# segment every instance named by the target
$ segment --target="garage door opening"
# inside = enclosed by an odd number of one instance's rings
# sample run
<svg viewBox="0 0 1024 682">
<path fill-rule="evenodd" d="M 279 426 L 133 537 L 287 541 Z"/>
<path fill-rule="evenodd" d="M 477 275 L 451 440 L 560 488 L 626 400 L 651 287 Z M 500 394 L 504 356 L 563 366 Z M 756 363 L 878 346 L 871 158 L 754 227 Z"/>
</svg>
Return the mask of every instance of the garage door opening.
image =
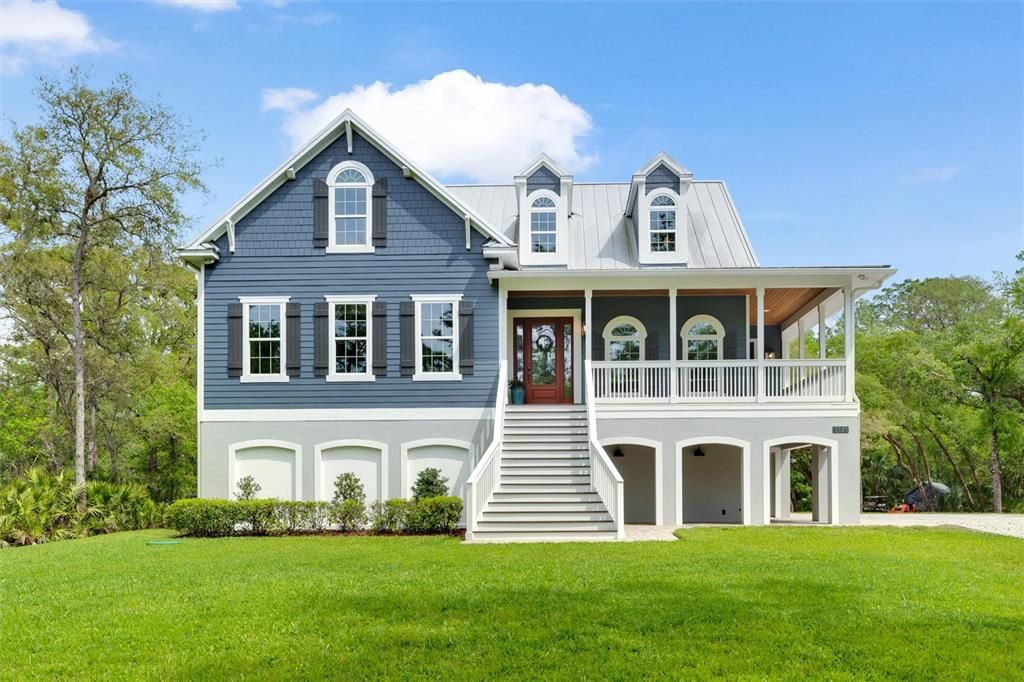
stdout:
<svg viewBox="0 0 1024 682">
<path fill-rule="evenodd" d="M 743 509 L 743 447 L 718 443 L 700 443 L 681 448 L 682 468 L 682 523 L 707 523 L 742 524 L 744 520 Z"/>
<path fill-rule="evenodd" d="M 617 443 L 613 441 L 603 441 L 602 444 L 624 481 L 624 522 L 628 524 L 657 524 L 657 462 L 655 447 L 629 443 Z"/>
</svg>

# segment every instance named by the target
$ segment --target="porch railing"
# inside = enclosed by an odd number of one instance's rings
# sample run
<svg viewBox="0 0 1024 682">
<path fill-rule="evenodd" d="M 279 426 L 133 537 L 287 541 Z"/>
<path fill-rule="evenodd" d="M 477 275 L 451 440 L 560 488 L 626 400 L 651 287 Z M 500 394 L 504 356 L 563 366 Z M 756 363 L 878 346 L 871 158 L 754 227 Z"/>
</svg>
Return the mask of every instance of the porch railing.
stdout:
<svg viewBox="0 0 1024 682">
<path fill-rule="evenodd" d="M 477 527 L 478 516 L 500 483 L 501 455 L 500 456 L 504 418 L 508 392 L 507 361 L 501 361 L 499 367 L 492 436 L 490 444 L 474 468 L 465 484 L 466 508 L 466 524 L 467 534 L 470 540 Z"/>
<path fill-rule="evenodd" d="M 843 402 L 846 398 L 846 364 L 844 360 L 765 360 L 762 364 L 755 360 L 695 361 L 590 362 L 595 402 L 604 403 L 652 402 L 657 403 L 754 402 Z"/>
<path fill-rule="evenodd" d="M 586 398 L 590 455 L 591 484 L 604 503 L 616 525 L 617 538 L 624 538 L 624 480 L 611 461 L 597 437 L 596 398 L 594 381 L 587 381 L 586 386 Z M 589 376 L 596 376 L 591 367 L 592 362 L 588 360 L 585 365 Z"/>
</svg>

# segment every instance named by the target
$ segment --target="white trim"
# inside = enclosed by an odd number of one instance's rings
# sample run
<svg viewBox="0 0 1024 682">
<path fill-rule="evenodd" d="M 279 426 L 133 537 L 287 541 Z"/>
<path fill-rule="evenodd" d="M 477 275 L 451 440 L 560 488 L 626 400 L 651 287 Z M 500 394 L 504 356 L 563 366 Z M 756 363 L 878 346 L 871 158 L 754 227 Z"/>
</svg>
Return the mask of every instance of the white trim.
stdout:
<svg viewBox="0 0 1024 682">
<path fill-rule="evenodd" d="M 297 172 L 345 132 L 354 128 L 374 146 L 399 166 L 410 171 L 406 177 L 413 177 L 430 192 L 461 216 L 470 216 L 476 229 L 498 243 L 510 246 L 514 244 L 502 232 L 489 224 L 486 219 L 459 199 L 437 180 L 413 163 L 348 108 L 317 133 L 309 143 L 273 171 L 226 212 L 211 223 L 202 234 L 190 243 L 186 250 L 200 248 L 205 243 L 213 242 L 222 234 L 228 220 L 238 221 L 257 206 L 276 189 L 287 181 L 287 171 L 292 168 Z M 217 254 L 209 254 L 215 258 Z"/>
<path fill-rule="evenodd" d="M 789 444 L 804 445 L 816 445 L 830 448 L 828 464 L 829 482 L 828 488 L 830 498 L 828 504 L 829 517 L 828 525 L 839 525 L 838 514 L 839 488 L 838 463 L 839 441 L 818 436 L 800 435 L 795 435 L 770 439 L 763 442 L 763 462 L 766 467 L 766 471 L 770 472 L 770 466 L 771 448 Z M 764 489 L 765 515 L 766 523 L 770 523 L 770 477 L 765 476 Z"/>
<path fill-rule="evenodd" d="M 259 297 L 243 296 L 238 298 L 242 305 L 242 342 L 243 346 L 242 373 L 239 379 L 240 383 L 287 383 L 290 379 L 287 373 L 287 324 L 286 305 L 291 297 Z M 276 374 L 251 374 L 250 366 L 249 308 L 255 305 L 278 306 L 280 319 L 280 371 Z"/>
<path fill-rule="evenodd" d="M 328 219 L 330 223 L 328 231 L 328 245 L 325 253 L 373 253 L 372 236 L 372 189 L 374 182 L 374 176 L 367 166 L 357 161 L 351 160 L 346 160 L 334 166 L 326 177 L 328 188 Z M 366 212 L 362 215 L 340 215 L 336 214 L 335 191 L 340 188 L 352 188 L 363 189 L 365 193 Z M 365 219 L 364 244 L 337 244 L 336 219 L 340 217 L 361 217 Z M 361 183 L 338 183 L 334 181 L 338 174 L 350 168 L 358 171 L 364 176 L 365 182 Z"/>
<path fill-rule="evenodd" d="M 526 194 L 526 181 L 522 180 L 523 207 L 520 213 L 519 227 L 520 253 L 520 262 L 525 265 L 564 265 L 568 263 L 568 223 L 567 198 L 547 189 L 536 189 Z M 535 212 L 554 213 L 556 218 L 555 233 L 555 252 L 532 252 L 532 217 Z M 534 209 L 533 202 L 540 198 L 548 198 L 554 202 L 554 208 Z"/>
<path fill-rule="evenodd" d="M 644 183 L 644 194 L 638 199 L 638 211 L 640 215 L 635 216 L 638 225 L 639 251 L 639 260 L 641 264 L 683 264 L 688 262 L 688 237 L 689 229 L 688 212 L 679 192 L 668 188 L 660 188 L 647 192 Z M 667 196 L 674 202 L 675 222 L 675 251 L 657 252 L 651 249 L 651 233 L 650 214 L 653 209 L 651 202 L 659 196 Z"/>
<path fill-rule="evenodd" d="M 324 378 L 328 382 L 371 382 L 376 380 L 373 371 L 373 314 L 372 310 L 376 295 L 326 295 L 325 299 L 328 304 L 329 354 L 328 375 Z M 360 304 L 365 306 L 366 324 L 366 371 L 362 373 L 336 373 L 337 362 L 336 362 L 335 309 L 336 304 Z"/>
<path fill-rule="evenodd" d="M 290 450 L 294 453 L 293 500 L 298 501 L 302 500 L 302 448 L 301 444 L 277 440 L 258 439 L 229 444 L 227 461 L 228 473 L 228 484 L 227 499 L 233 499 L 235 479 L 236 455 L 238 451 L 259 447 L 269 447 Z"/>
<path fill-rule="evenodd" d="M 202 410 L 201 421 L 209 423 L 256 422 L 350 421 L 477 421 L 493 419 L 493 408 L 416 408 L 318 408 L 296 409 L 216 409 Z"/>
<path fill-rule="evenodd" d="M 677 162 L 664 151 L 659 151 L 655 156 L 634 173 L 636 175 L 647 175 L 656 169 L 659 165 L 663 164 L 677 175 L 682 176 L 688 176 L 692 177 L 693 173 Z"/>
<path fill-rule="evenodd" d="M 585 342 L 582 332 L 581 311 L 577 309 L 507 309 L 506 316 L 505 341 L 501 345 L 505 350 L 507 358 L 514 358 L 514 319 L 519 318 L 542 317 L 570 317 L 573 321 L 573 404 L 582 404 L 582 385 L 585 375 L 583 370 Z M 515 375 L 514 359 L 509 361 L 510 365 L 509 379 L 513 379 Z"/>
<path fill-rule="evenodd" d="M 749 441 L 726 436 L 702 436 L 676 441 L 674 455 L 679 465 L 675 483 L 676 525 L 683 525 L 683 506 L 682 449 L 686 447 L 704 445 L 727 445 L 741 448 L 741 456 L 742 502 L 743 506 L 742 517 L 742 525 L 751 525 L 751 491 L 752 487 L 751 476 L 750 456 L 751 450 Z"/>
<path fill-rule="evenodd" d="M 620 315 L 611 319 L 606 325 L 602 333 L 602 337 L 604 340 L 604 359 L 609 361 L 610 353 L 610 344 L 615 341 L 626 341 L 633 340 L 638 342 L 639 346 L 639 360 L 644 362 L 646 353 L 645 352 L 646 341 L 648 334 L 645 326 L 638 318 L 628 315 Z M 636 335 L 628 336 L 620 336 L 616 337 L 611 335 L 612 331 L 621 324 L 628 324 L 634 327 L 637 331 Z"/>
<path fill-rule="evenodd" d="M 360 447 L 377 450 L 381 458 L 379 500 L 383 501 L 390 497 L 388 486 L 388 472 L 389 468 L 388 445 L 382 442 L 362 439 L 342 439 L 319 443 L 314 445 L 314 493 L 313 500 L 318 501 L 331 501 L 322 497 L 322 487 L 321 472 L 323 451 L 337 448 L 350 447 Z"/>
<path fill-rule="evenodd" d="M 460 333 L 460 303 L 462 299 L 462 294 L 412 294 L 411 299 L 415 302 L 414 327 L 415 349 L 415 368 L 412 381 L 461 381 L 462 377 L 459 367 L 460 359 L 459 337 Z M 452 341 L 453 355 L 451 372 L 423 372 L 422 367 L 422 339 L 427 338 L 447 338 L 445 337 L 423 337 L 421 333 L 421 309 L 423 303 L 447 303 L 452 305 Z"/>
<path fill-rule="evenodd" d="M 659 526 L 664 525 L 663 492 L 663 442 L 640 437 L 625 436 L 603 438 L 598 441 L 602 447 L 613 445 L 635 445 L 654 449 L 655 461 L 655 503 L 656 507 L 655 524 Z"/>
<path fill-rule="evenodd" d="M 197 330 L 196 355 L 197 367 L 196 401 L 197 415 L 196 453 L 197 497 L 202 498 L 202 416 L 204 409 L 205 390 L 204 386 L 205 378 L 205 326 L 204 322 L 205 310 L 205 263 L 201 263 L 198 272 L 197 299 Z"/>
<path fill-rule="evenodd" d="M 691 317 L 684 322 L 679 331 L 679 335 L 683 342 L 682 352 L 686 361 L 690 361 L 688 347 L 688 341 L 693 340 L 716 340 L 717 360 L 723 359 L 725 329 L 719 320 L 712 315 L 704 314 L 699 314 Z M 717 334 L 711 335 L 689 335 L 687 332 L 694 326 L 701 323 L 705 323 L 709 324 L 715 328 Z"/>
<path fill-rule="evenodd" d="M 652 406 L 644 403 L 626 404 L 599 403 L 597 407 L 599 418 L 604 419 L 682 419 L 705 418 L 741 419 L 762 418 L 769 419 L 792 418 L 855 418 L 859 416 L 859 405 L 844 403 L 817 403 L 812 405 L 777 403 L 770 404 L 750 402 L 744 403 L 719 403 L 709 404 L 693 403 Z"/>
<path fill-rule="evenodd" d="M 448 446 L 461 448 L 466 450 L 468 470 L 467 477 L 472 474 L 473 466 L 473 444 L 464 440 L 445 438 L 427 438 L 407 442 L 402 444 L 400 450 L 400 497 L 409 497 L 408 460 L 409 450 L 436 445 Z M 452 494 L 465 500 L 465 490 L 455 491 L 453 482 Z"/>
</svg>

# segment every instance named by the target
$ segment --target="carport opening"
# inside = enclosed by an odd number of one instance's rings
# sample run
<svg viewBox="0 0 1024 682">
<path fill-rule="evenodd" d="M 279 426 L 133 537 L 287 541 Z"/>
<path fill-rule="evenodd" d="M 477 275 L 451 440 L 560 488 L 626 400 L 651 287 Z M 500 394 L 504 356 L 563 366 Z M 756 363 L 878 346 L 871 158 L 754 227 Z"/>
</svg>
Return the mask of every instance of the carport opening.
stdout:
<svg viewBox="0 0 1024 682">
<path fill-rule="evenodd" d="M 623 478 L 624 494 L 624 521 L 628 524 L 656 524 L 656 500 L 655 451 L 653 447 L 631 444 L 609 444 L 604 447 L 613 464 Z"/>
<path fill-rule="evenodd" d="M 682 461 L 682 498 L 683 502 L 682 523 L 708 523 L 743 524 L 742 448 L 732 445 L 707 443 L 683 448 L 681 453 Z"/>
<path fill-rule="evenodd" d="M 792 443 L 773 448 L 771 456 L 771 523 L 830 523 L 831 487 L 830 483 L 831 449 L 826 446 L 803 443 Z"/>
</svg>

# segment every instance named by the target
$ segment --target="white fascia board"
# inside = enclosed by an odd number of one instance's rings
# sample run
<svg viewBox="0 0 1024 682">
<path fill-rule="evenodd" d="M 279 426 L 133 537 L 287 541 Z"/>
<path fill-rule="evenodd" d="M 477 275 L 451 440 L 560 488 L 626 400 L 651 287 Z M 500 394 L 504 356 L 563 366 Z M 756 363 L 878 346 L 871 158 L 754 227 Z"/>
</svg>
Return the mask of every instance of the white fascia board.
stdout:
<svg viewBox="0 0 1024 682">
<path fill-rule="evenodd" d="M 664 164 L 671 170 L 684 179 L 692 179 L 693 173 L 676 161 L 665 152 L 661 150 L 639 170 L 634 175 L 641 175 L 645 176 L 657 168 L 658 165 Z"/>
<path fill-rule="evenodd" d="M 572 176 L 559 166 L 545 153 L 541 153 L 524 169 L 513 177 L 518 178 L 526 178 L 538 170 L 541 166 L 545 166 L 553 173 L 561 179 L 568 178 Z"/>
<path fill-rule="evenodd" d="M 273 171 L 232 207 L 209 225 L 206 230 L 189 245 L 187 249 L 201 248 L 203 244 L 217 239 L 228 226 L 228 221 L 236 222 L 254 208 L 282 184 L 288 180 L 289 171 L 296 172 L 350 128 L 354 129 L 365 137 L 376 147 L 439 199 L 462 216 L 468 216 L 476 229 L 485 235 L 503 244 L 511 244 L 509 240 L 475 211 L 452 194 L 438 181 L 413 163 L 350 110 L 346 109 L 323 129 L 304 147 Z"/>
<path fill-rule="evenodd" d="M 894 269 L 884 266 L 867 266 L 863 267 L 781 268 L 648 268 L 624 270 L 494 270 L 487 272 L 490 280 L 505 280 L 511 290 L 540 290 L 570 286 L 565 280 L 574 281 L 573 288 L 654 288 L 658 289 L 713 288 L 800 287 L 854 287 L 856 291 L 876 288 L 895 273 Z"/>
</svg>

